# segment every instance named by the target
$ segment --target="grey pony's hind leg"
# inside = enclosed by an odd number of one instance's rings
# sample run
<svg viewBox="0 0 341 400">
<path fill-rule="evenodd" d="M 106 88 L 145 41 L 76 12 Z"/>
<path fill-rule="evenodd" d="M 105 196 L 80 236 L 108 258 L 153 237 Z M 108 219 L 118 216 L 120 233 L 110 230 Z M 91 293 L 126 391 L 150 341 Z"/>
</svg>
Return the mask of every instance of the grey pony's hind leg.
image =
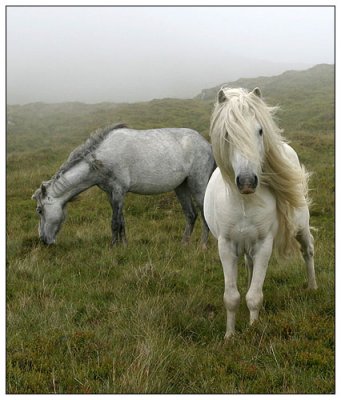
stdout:
<svg viewBox="0 0 341 400">
<path fill-rule="evenodd" d="M 207 249 L 207 245 L 209 233 L 209 228 L 206 222 L 204 215 L 204 211 L 203 206 L 206 187 L 206 184 L 205 186 L 201 185 L 195 185 L 191 179 L 189 178 L 188 180 L 190 193 L 194 200 L 197 207 L 199 208 L 200 214 L 202 221 L 202 227 L 201 244 L 203 249 Z"/>
<path fill-rule="evenodd" d="M 207 245 L 209 233 L 209 228 L 207 224 L 204 216 L 203 207 L 201 207 L 200 210 L 202 221 L 202 232 L 201 241 L 202 247 L 205 251 L 207 249 Z"/>
<path fill-rule="evenodd" d="M 195 223 L 197 217 L 197 213 L 194 205 L 192 201 L 190 192 L 187 185 L 185 180 L 181 185 L 176 188 L 175 191 L 177 197 L 180 203 L 186 219 L 186 225 L 182 239 L 182 243 L 187 244 L 193 231 Z"/>
<path fill-rule="evenodd" d="M 317 285 L 315 276 L 314 259 L 314 241 L 313 237 L 310 232 L 309 225 L 300 231 L 299 231 L 296 237 L 301 246 L 301 252 L 305 262 L 308 280 L 308 289 L 317 289 Z"/>
<path fill-rule="evenodd" d="M 109 196 L 110 203 L 112 207 L 112 219 L 111 223 L 112 233 L 112 244 L 115 245 L 120 243 L 127 244 L 126 236 L 125 231 L 125 224 L 123 212 L 124 196 L 121 192 L 113 191 Z"/>
</svg>

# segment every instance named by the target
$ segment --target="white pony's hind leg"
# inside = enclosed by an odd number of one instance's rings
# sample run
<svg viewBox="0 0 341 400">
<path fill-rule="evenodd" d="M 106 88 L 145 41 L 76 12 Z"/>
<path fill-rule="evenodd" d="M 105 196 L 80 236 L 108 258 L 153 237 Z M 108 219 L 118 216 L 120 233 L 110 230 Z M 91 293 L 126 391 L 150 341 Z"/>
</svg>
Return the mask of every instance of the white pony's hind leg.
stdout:
<svg viewBox="0 0 341 400">
<path fill-rule="evenodd" d="M 310 232 L 309 225 L 300 231 L 299 231 L 296 237 L 301 246 L 301 252 L 305 262 L 306 266 L 307 275 L 308 281 L 308 289 L 317 289 L 317 285 L 316 281 L 314 263 L 314 241 L 313 237 Z"/>
<path fill-rule="evenodd" d="M 224 296 L 224 302 L 227 314 L 226 331 L 225 340 L 235 333 L 235 324 L 236 314 L 240 301 L 240 294 L 237 287 L 237 274 L 238 270 L 237 263 L 237 256 L 235 252 L 231 243 L 225 239 L 220 237 L 218 240 L 218 247 L 219 253 L 223 268 L 225 285 Z"/>
</svg>

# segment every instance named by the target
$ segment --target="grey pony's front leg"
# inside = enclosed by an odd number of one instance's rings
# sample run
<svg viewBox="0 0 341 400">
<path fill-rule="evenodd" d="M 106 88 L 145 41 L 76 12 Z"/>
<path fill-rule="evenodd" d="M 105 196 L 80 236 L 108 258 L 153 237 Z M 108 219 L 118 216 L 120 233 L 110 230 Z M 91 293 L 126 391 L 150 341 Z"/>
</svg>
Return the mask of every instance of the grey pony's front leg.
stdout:
<svg viewBox="0 0 341 400">
<path fill-rule="evenodd" d="M 112 208 L 112 220 L 111 224 L 112 232 L 112 244 L 115 245 L 121 243 L 125 245 L 127 244 L 127 241 L 125 231 L 125 224 L 123 212 L 124 196 L 121 192 L 113 191 L 109 197 Z"/>
</svg>

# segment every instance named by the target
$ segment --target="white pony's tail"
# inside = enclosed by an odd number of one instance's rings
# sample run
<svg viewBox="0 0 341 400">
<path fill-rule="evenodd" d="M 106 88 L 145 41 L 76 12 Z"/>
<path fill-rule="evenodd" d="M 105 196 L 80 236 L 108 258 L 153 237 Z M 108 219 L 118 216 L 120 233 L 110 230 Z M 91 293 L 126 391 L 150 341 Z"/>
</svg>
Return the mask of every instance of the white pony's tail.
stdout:
<svg viewBox="0 0 341 400">
<path fill-rule="evenodd" d="M 297 231 L 297 224 L 295 218 L 295 209 L 298 207 L 309 207 L 311 203 L 311 200 L 309 196 L 308 182 L 311 175 L 302 164 L 300 167 L 301 182 L 298 186 L 298 190 L 296 192 L 301 194 L 299 202 L 295 204 L 291 203 L 291 204 L 282 197 L 280 193 L 277 199 L 277 213 L 279 224 L 279 229 L 274 242 L 274 246 L 275 254 L 282 256 L 280 257 L 288 258 L 298 254 L 300 249 L 300 245 L 296 239 Z M 311 226 L 309 230 L 315 230 Z"/>
</svg>

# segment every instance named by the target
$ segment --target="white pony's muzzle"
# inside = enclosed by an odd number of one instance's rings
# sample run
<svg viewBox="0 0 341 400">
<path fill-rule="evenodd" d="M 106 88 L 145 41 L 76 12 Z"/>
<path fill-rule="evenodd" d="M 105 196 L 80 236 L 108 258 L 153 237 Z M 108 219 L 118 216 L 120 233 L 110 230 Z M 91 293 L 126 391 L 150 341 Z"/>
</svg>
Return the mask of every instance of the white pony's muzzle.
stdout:
<svg viewBox="0 0 341 400">
<path fill-rule="evenodd" d="M 236 177 L 236 184 L 241 194 L 251 194 L 255 192 L 258 184 L 258 179 L 257 175 L 251 174 L 241 174 Z"/>
</svg>

